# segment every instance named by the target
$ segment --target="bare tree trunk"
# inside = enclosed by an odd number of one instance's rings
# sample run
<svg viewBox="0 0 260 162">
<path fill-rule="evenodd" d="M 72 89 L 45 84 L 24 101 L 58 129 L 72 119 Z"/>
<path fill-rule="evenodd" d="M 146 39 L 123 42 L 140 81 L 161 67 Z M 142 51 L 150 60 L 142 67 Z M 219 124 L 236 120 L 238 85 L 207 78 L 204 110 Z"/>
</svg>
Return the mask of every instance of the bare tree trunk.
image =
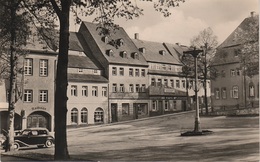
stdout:
<svg viewBox="0 0 260 162">
<path fill-rule="evenodd" d="M 10 75 L 9 79 L 10 83 L 8 98 L 8 120 L 7 122 L 8 126 L 7 139 L 5 151 L 10 151 L 14 150 L 14 125 L 15 109 L 15 105 L 16 101 L 15 97 L 16 91 L 16 64 L 15 47 L 14 49 L 15 43 L 16 34 L 15 29 L 15 25 L 16 13 L 16 7 L 13 1 L 12 0 L 10 9 L 11 11 L 11 18 L 12 24 L 10 27 L 11 42 L 10 47 Z"/>
<path fill-rule="evenodd" d="M 72 1 L 68 0 L 66 1 L 62 1 L 61 5 L 62 9 L 60 10 L 59 17 L 60 22 L 59 47 L 59 51 L 57 67 L 56 83 L 55 100 L 55 113 L 54 111 L 55 119 L 55 152 L 54 159 L 57 160 L 66 160 L 70 158 L 69 155 L 67 145 L 67 133 L 66 129 L 67 113 L 67 88 L 68 84 L 67 75 L 68 60 L 69 38 L 69 15 L 71 2 Z"/>
</svg>

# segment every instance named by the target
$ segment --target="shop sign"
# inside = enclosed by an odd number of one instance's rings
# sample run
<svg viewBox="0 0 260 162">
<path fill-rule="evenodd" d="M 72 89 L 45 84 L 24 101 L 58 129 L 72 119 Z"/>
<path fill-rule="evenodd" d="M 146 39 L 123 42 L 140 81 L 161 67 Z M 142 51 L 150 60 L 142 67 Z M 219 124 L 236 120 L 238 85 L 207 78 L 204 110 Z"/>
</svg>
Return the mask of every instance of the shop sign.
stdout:
<svg viewBox="0 0 260 162">
<path fill-rule="evenodd" d="M 166 93 L 175 93 L 175 89 L 165 88 L 164 91 Z"/>
<path fill-rule="evenodd" d="M 46 108 L 44 107 L 32 107 L 32 110 L 46 110 Z"/>
</svg>

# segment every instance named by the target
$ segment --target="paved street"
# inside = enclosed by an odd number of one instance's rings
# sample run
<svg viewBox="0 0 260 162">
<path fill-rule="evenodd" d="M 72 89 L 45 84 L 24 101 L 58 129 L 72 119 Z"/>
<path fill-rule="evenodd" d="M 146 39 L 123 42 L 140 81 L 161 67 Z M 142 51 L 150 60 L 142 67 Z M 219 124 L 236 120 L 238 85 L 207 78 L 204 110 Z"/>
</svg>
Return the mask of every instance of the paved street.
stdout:
<svg viewBox="0 0 260 162">
<path fill-rule="evenodd" d="M 89 160 L 112 161 L 193 161 L 259 161 L 259 117 L 205 117 L 201 118 L 201 125 L 202 129 L 208 129 L 214 131 L 214 134 L 206 136 L 188 137 L 180 137 L 180 133 L 192 129 L 194 120 L 192 114 L 177 116 L 166 116 L 149 120 L 130 122 L 105 126 L 98 126 L 85 128 L 71 129 L 68 130 L 68 142 L 70 155 L 74 159 Z M 23 156 L 40 156 L 49 159 L 53 154 L 54 148 L 48 149 L 33 149 L 17 151 L 16 154 Z"/>
</svg>

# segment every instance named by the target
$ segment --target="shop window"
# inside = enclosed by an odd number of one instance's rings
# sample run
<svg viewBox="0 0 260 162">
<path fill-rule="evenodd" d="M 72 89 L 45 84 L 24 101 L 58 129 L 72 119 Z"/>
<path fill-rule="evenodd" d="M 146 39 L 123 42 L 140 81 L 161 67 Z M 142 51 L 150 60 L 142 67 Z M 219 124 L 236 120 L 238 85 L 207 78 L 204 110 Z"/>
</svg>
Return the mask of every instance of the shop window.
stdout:
<svg viewBox="0 0 260 162">
<path fill-rule="evenodd" d="M 97 108 L 94 113 L 94 122 L 97 123 L 104 123 L 104 112 L 102 108 Z"/>
<path fill-rule="evenodd" d="M 152 109 L 153 111 L 157 111 L 157 103 L 154 99 L 152 102 Z"/>
<path fill-rule="evenodd" d="M 85 123 L 87 123 L 87 119 L 88 113 L 87 108 L 82 108 L 81 113 L 81 123 L 87 124 Z"/>
<path fill-rule="evenodd" d="M 78 109 L 77 108 L 73 108 L 71 111 L 71 124 L 78 124 Z"/>
<path fill-rule="evenodd" d="M 127 115 L 125 116 L 129 115 L 129 103 L 122 103 L 122 115 Z"/>
</svg>

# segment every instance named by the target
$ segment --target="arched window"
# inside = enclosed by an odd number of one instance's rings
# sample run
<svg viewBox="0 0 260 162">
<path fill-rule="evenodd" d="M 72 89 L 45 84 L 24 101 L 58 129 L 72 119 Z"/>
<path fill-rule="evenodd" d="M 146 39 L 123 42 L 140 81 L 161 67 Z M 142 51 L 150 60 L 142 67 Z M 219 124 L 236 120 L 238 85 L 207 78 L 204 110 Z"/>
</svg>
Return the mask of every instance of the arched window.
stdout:
<svg viewBox="0 0 260 162">
<path fill-rule="evenodd" d="M 87 118 L 88 114 L 87 107 L 86 109 L 85 107 L 81 109 L 81 123 L 85 123 L 86 125 L 87 121 Z"/>
<path fill-rule="evenodd" d="M 233 86 L 231 95 L 233 95 L 230 97 L 234 98 L 238 98 L 239 94 L 239 90 L 238 86 Z"/>
<path fill-rule="evenodd" d="M 77 108 L 73 108 L 71 111 L 71 123 L 74 124 L 78 124 L 78 109 Z"/>
<path fill-rule="evenodd" d="M 251 84 L 253 83 L 249 84 L 249 95 L 250 97 L 254 97 L 255 95 L 255 89 L 253 84 Z"/>
<path fill-rule="evenodd" d="M 94 122 L 97 123 L 104 123 L 104 113 L 103 109 L 99 107 L 99 108 L 96 109 L 94 113 Z"/>
</svg>

